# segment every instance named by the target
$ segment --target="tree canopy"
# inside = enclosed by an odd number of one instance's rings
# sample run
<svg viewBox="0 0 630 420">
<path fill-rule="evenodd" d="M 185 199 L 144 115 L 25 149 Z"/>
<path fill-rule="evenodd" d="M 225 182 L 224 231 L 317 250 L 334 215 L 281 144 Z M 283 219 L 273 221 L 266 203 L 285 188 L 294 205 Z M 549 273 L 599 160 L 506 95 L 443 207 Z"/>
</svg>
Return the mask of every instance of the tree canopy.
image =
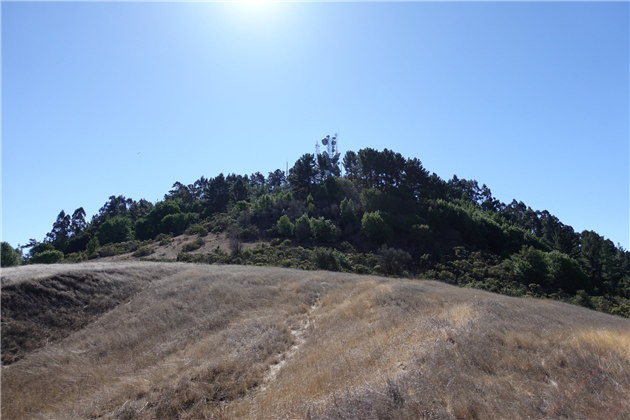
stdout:
<svg viewBox="0 0 630 420">
<path fill-rule="evenodd" d="M 260 241 L 282 245 L 282 251 L 269 247 L 255 252 L 243 251 L 226 256 L 217 252 L 205 257 L 208 262 L 233 262 L 333 269 L 365 273 L 426 277 L 513 295 L 527 294 L 581 303 L 587 295 L 593 307 L 613 313 L 630 315 L 630 252 L 592 231 L 577 232 L 546 210 L 535 210 L 515 199 L 506 204 L 495 198 L 489 186 L 455 176 L 447 181 L 426 170 L 419 158 L 407 158 L 389 149 L 366 148 L 341 154 L 329 147 L 332 153 L 304 153 L 286 173 L 279 169 L 264 174 L 258 171 L 245 175 L 221 173 L 209 179 L 203 176 L 189 184 L 176 181 L 162 200 L 155 203 L 112 195 L 88 223 L 82 206 L 70 215 L 62 209 L 42 243 L 32 239 L 21 249 L 30 248 L 23 262 L 42 262 L 69 261 L 108 255 L 116 249 L 137 249 L 140 242 L 157 240 L 165 244 L 171 236 L 196 232 L 229 232 L 234 241 Z M 3 264 L 15 264 L 17 251 L 3 243 Z M 188 254 L 180 257 L 187 262 L 195 256 Z"/>
</svg>

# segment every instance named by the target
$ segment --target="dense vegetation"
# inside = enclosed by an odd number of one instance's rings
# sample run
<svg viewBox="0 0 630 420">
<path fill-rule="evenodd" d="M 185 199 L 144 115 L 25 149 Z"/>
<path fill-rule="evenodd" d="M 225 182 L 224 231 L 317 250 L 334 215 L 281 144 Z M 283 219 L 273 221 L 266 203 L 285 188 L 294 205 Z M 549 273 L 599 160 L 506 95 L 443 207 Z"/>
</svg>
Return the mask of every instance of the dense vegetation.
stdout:
<svg viewBox="0 0 630 420">
<path fill-rule="evenodd" d="M 339 156 L 326 153 L 304 154 L 287 173 L 278 169 L 265 176 L 259 172 L 250 175 L 220 174 L 213 178 L 202 177 L 188 186 L 177 181 L 163 199 L 155 204 L 143 199 L 138 201 L 122 196 L 111 196 L 88 224 L 82 207 L 71 214 L 61 211 L 43 243 L 31 238 L 23 263 L 73 262 L 124 252 L 137 252 L 137 257 L 151 254 L 144 246 L 156 240 L 165 245 L 171 237 L 185 233 L 192 235 L 226 232 L 231 239 L 229 254 L 218 248 L 209 254 L 180 253 L 179 261 L 265 265 L 399 276 L 419 276 L 515 296 L 527 295 L 561 300 L 624 316 L 630 316 L 630 252 L 592 231 L 576 232 L 547 211 L 536 211 L 516 200 L 506 204 L 496 199 L 487 186 L 455 176 L 447 181 L 427 171 L 418 158 L 409 159 L 387 149 L 380 151 L 365 147 L 357 152 L 347 151 L 339 163 Z M 2 265 L 17 265 L 19 252 L 2 244 Z M 242 241 L 266 240 L 270 244 L 243 251 Z M 200 238 L 187 252 L 204 245 Z"/>
</svg>

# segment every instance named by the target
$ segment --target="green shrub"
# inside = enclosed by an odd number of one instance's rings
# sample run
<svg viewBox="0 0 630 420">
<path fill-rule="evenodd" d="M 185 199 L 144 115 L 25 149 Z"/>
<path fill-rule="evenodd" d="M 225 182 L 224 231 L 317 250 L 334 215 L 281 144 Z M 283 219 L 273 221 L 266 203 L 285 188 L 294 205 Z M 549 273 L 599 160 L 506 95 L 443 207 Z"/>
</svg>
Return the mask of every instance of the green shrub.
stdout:
<svg viewBox="0 0 630 420">
<path fill-rule="evenodd" d="M 324 243 L 331 243 L 335 241 L 337 236 L 337 229 L 335 225 L 329 220 L 324 219 L 324 217 L 321 217 L 317 219 L 311 219 L 311 229 L 314 239 L 319 242 Z"/>
<path fill-rule="evenodd" d="M 175 236 L 182 234 L 187 228 L 189 226 L 197 221 L 199 217 L 197 213 L 189 213 L 177 212 L 179 213 L 170 214 L 166 215 L 161 221 L 159 227 L 159 231 L 162 233 L 171 233 Z"/>
<path fill-rule="evenodd" d="M 581 290 L 577 291 L 576 295 L 572 300 L 574 304 L 588 308 L 594 308 L 591 298 L 588 293 L 584 290 Z"/>
<path fill-rule="evenodd" d="M 224 231 L 233 226 L 237 226 L 238 222 L 234 218 L 229 215 L 225 213 L 219 213 L 213 215 L 209 223 L 208 229 L 213 233 L 220 233 Z"/>
<path fill-rule="evenodd" d="M 447 283 L 452 284 L 456 284 L 456 277 L 452 272 L 445 270 L 441 270 L 437 275 L 438 279 Z"/>
<path fill-rule="evenodd" d="M 122 248 L 127 252 L 133 252 L 140 248 L 142 245 L 143 247 L 143 242 L 137 240 L 133 240 L 117 245 Z"/>
<path fill-rule="evenodd" d="M 245 228 L 238 229 L 238 231 L 237 235 L 239 239 L 246 241 L 252 241 L 258 239 L 260 236 L 260 231 L 257 227 L 253 225 L 250 225 Z"/>
<path fill-rule="evenodd" d="M 63 261 L 64 257 L 63 253 L 59 251 L 55 250 L 48 250 L 35 254 L 29 261 L 34 264 L 53 264 L 58 263 Z"/>
<path fill-rule="evenodd" d="M 357 264 L 356 266 L 355 264 L 355 272 L 359 274 L 371 274 L 372 272 L 370 268 L 366 266 L 361 264 Z"/>
<path fill-rule="evenodd" d="M 194 241 L 189 243 L 184 244 L 182 248 L 182 252 L 190 252 L 198 249 L 202 247 L 205 243 L 205 242 L 202 238 L 198 238 Z"/>
<path fill-rule="evenodd" d="M 341 254 L 337 251 L 329 248 L 316 248 L 314 254 L 314 260 L 315 264 L 319 269 L 331 271 L 340 271 L 341 269 L 340 259 L 338 254 Z"/>
<path fill-rule="evenodd" d="M 66 263 L 78 263 L 84 261 L 88 259 L 88 254 L 85 252 L 74 252 L 76 253 L 71 253 L 65 256 L 64 261 Z"/>
<path fill-rule="evenodd" d="M 548 274 L 548 267 L 546 259 L 546 254 L 542 251 L 538 250 L 531 246 L 529 247 L 523 246 L 521 250 L 518 254 L 514 254 L 504 263 L 515 280 L 524 285 L 533 283 L 538 284 L 546 282 Z"/>
<path fill-rule="evenodd" d="M 351 232 L 355 226 L 358 226 L 358 218 L 355 210 L 355 206 L 353 200 L 345 198 L 341 201 L 340 206 L 341 226 L 345 228 L 347 227 Z"/>
<path fill-rule="evenodd" d="M 90 234 L 84 231 L 80 233 L 69 238 L 68 244 L 65 250 L 66 253 L 74 253 L 78 252 L 85 251 L 87 244 L 91 238 Z"/>
<path fill-rule="evenodd" d="M 101 244 L 118 243 L 128 241 L 132 236 L 131 222 L 128 218 L 121 216 L 115 216 L 105 221 L 100 227 L 97 235 Z"/>
<path fill-rule="evenodd" d="M 87 252 L 88 256 L 91 255 L 95 255 L 101 247 L 101 245 L 97 237 L 96 236 L 91 239 L 90 240 L 85 248 L 86 253 Z"/>
<path fill-rule="evenodd" d="M 20 265 L 21 259 L 21 253 L 16 249 L 12 248 L 8 242 L 1 242 L 1 246 L 0 265 L 3 267 L 8 267 Z"/>
<path fill-rule="evenodd" d="M 576 293 L 581 289 L 591 290 L 591 283 L 589 279 L 579 266 L 578 262 L 566 255 L 555 250 L 545 255 L 549 276 L 549 281 L 554 289 L 561 289 L 570 294 Z"/>
<path fill-rule="evenodd" d="M 173 242 L 173 238 L 169 235 L 168 234 L 160 233 L 156 238 L 155 240 L 158 241 L 160 246 L 165 246 Z"/>
<path fill-rule="evenodd" d="M 111 244 L 101 247 L 97 254 L 101 257 L 106 257 L 118 255 L 125 253 L 126 251 L 125 249 L 115 245 Z"/>
<path fill-rule="evenodd" d="M 38 253 L 40 253 L 44 251 L 55 250 L 54 246 L 51 243 L 47 242 L 43 242 L 34 246 L 30 249 L 29 254 L 31 257 Z"/>
<path fill-rule="evenodd" d="M 409 253 L 399 249 L 389 248 L 385 245 L 383 245 L 378 252 L 381 271 L 383 274 L 392 275 L 402 275 L 407 265 L 411 260 L 411 256 Z"/>
<path fill-rule="evenodd" d="M 151 248 L 147 246 L 143 246 L 139 248 L 133 253 L 134 258 L 135 257 L 144 257 L 153 254 L 155 251 Z"/>
<path fill-rule="evenodd" d="M 186 229 L 185 234 L 190 235 L 199 235 L 200 237 L 204 237 L 208 235 L 208 231 L 203 225 L 199 224 L 194 224 L 192 225 Z"/>
<path fill-rule="evenodd" d="M 291 237 L 294 233 L 295 225 L 292 223 L 287 215 L 282 215 L 279 219 L 277 223 L 277 228 L 278 234 L 284 237 Z"/>
<path fill-rule="evenodd" d="M 316 248 L 313 254 L 313 261 L 316 267 L 321 270 L 336 271 L 354 271 L 351 263 L 345 255 L 335 249 L 327 248 Z M 297 266 L 297 259 L 295 264 Z"/>
<path fill-rule="evenodd" d="M 378 244 L 381 244 L 387 241 L 392 235 L 392 230 L 379 211 L 373 212 L 366 212 L 362 218 L 361 227 L 361 231 L 364 236 Z"/>
<path fill-rule="evenodd" d="M 234 209 L 238 212 L 242 212 L 250 209 L 250 204 L 247 202 L 242 200 L 237 202 L 234 205 Z"/>
<path fill-rule="evenodd" d="M 306 241 L 310 238 L 311 234 L 311 229 L 310 218 L 305 214 L 300 217 L 300 218 L 296 219 L 294 231 L 296 239 L 300 242 Z"/>
</svg>

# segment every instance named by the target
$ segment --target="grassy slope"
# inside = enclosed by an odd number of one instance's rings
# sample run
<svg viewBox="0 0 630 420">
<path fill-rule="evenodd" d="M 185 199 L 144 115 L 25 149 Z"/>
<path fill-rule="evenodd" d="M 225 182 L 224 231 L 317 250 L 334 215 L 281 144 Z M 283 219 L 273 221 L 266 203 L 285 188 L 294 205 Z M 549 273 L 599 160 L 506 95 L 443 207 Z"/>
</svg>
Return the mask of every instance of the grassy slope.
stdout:
<svg viewBox="0 0 630 420">
<path fill-rule="evenodd" d="M 7 419 L 86 418 L 148 419 L 155 418 L 411 418 L 443 419 L 508 418 L 630 419 L 630 407 L 624 407 L 630 393 L 630 320 L 555 302 L 513 298 L 431 282 L 263 267 L 218 266 L 156 263 L 91 263 L 68 266 L 24 267 L 2 271 L 2 361 L 10 364 L 2 367 L 2 417 Z M 14 355 L 5 361 L 5 351 Z"/>
</svg>

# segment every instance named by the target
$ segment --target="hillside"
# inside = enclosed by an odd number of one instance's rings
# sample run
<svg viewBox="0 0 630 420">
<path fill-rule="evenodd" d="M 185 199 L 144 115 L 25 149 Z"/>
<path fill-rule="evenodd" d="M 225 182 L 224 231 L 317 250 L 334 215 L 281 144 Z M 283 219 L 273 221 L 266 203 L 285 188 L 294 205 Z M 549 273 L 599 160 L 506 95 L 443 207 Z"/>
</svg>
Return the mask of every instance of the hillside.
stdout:
<svg viewBox="0 0 630 420">
<path fill-rule="evenodd" d="M 383 278 L 367 275 L 261 267 L 139 262 L 93 262 L 68 265 L 33 265 L 2 270 L 2 416 L 6 419 L 76 419 L 233 418 L 384 419 L 527 419 L 630 419 L 630 320 L 550 300 L 510 297 L 433 281 Z"/>
</svg>

